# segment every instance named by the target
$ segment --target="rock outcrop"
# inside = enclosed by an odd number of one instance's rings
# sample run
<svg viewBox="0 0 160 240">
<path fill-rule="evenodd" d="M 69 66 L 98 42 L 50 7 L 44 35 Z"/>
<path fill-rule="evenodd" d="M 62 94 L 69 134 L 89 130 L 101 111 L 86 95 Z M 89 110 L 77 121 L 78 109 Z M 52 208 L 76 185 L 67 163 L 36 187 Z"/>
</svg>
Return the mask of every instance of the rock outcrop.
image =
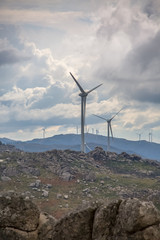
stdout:
<svg viewBox="0 0 160 240">
<path fill-rule="evenodd" d="M 40 212 L 36 205 L 30 200 L 24 196 L 18 194 L 14 192 L 8 192 L 8 193 L 1 195 L 0 196 L 0 240 L 37 240 L 51 239 L 49 238 L 50 236 L 49 231 L 53 228 L 55 221 L 55 219 L 47 214 L 41 213 Z"/>
<path fill-rule="evenodd" d="M 113 172 L 119 173 L 126 174 L 126 168 L 118 167 L 123 162 L 130 164 L 131 163 L 146 163 L 147 169 L 140 169 L 135 167 L 131 168 L 127 168 L 127 174 L 135 174 L 143 177 L 147 176 L 152 177 L 160 176 L 159 171 L 147 171 L 154 166 L 158 169 L 160 169 L 160 162 L 144 159 L 136 155 L 132 154 L 123 153 L 119 154 L 112 152 L 106 152 L 100 147 L 96 147 L 94 150 L 86 154 L 69 150 L 54 150 L 46 152 L 40 153 L 36 153 L 15 152 L 11 151 L 4 154 L 0 152 L 0 174 L 3 178 L 8 177 L 10 178 L 24 175 L 31 176 L 41 176 L 42 169 L 49 173 L 57 175 L 61 179 L 67 181 L 71 181 L 77 178 L 77 177 L 89 181 L 94 181 L 95 177 L 92 172 L 91 176 L 87 173 L 90 171 L 90 167 L 99 168 L 101 169 L 106 168 Z"/>
<path fill-rule="evenodd" d="M 137 199 L 128 199 L 126 200 L 119 200 L 110 204 L 106 207 L 102 206 L 96 211 L 95 216 L 93 227 L 93 232 L 92 239 L 95 240 L 152 240 L 160 240 L 160 214 L 151 202 L 142 202 Z"/>
<path fill-rule="evenodd" d="M 144 202 L 134 199 L 118 200 L 108 204 L 96 203 L 71 213 L 59 220 L 57 220 L 53 217 L 45 213 L 41 213 L 33 202 L 24 196 L 12 192 L 0 196 L 0 239 L 3 240 L 67 240 L 143 240 L 160 240 L 160 213 L 151 202 Z"/>
</svg>

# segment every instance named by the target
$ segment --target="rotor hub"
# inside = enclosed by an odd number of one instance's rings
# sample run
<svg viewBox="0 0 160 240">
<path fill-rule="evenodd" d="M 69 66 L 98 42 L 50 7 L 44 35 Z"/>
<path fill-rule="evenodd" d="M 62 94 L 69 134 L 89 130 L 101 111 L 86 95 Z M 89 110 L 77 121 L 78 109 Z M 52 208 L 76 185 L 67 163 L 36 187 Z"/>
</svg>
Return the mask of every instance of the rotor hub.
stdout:
<svg viewBox="0 0 160 240">
<path fill-rule="evenodd" d="M 88 95 L 85 91 L 84 93 L 80 93 L 79 96 L 82 97 L 86 97 Z"/>
</svg>

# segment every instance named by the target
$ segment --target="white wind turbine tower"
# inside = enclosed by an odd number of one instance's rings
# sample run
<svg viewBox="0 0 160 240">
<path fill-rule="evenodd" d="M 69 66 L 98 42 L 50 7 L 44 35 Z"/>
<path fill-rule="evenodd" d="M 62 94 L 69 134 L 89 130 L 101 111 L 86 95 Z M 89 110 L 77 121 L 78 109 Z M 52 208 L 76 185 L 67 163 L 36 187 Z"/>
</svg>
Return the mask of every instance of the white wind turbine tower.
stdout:
<svg viewBox="0 0 160 240">
<path fill-rule="evenodd" d="M 141 133 L 138 133 L 139 139 L 140 142 L 141 140 Z"/>
<path fill-rule="evenodd" d="M 138 132 L 137 134 L 138 136 L 139 142 L 140 144 L 142 134 L 144 133 L 142 132 Z"/>
<path fill-rule="evenodd" d="M 122 109 L 119 111 L 115 114 L 115 115 L 108 119 L 100 116 L 98 115 L 92 114 L 95 116 L 101 119 L 102 119 L 107 122 L 107 151 L 110 151 L 110 132 L 113 139 L 113 133 L 111 125 L 111 121 L 115 118 L 116 114 L 117 116 L 118 114 Z"/>
<path fill-rule="evenodd" d="M 77 85 L 81 93 L 79 95 L 81 98 L 81 151 L 84 152 L 85 152 L 85 147 L 84 132 L 85 121 L 86 105 L 86 101 L 87 95 L 97 88 L 101 86 L 102 84 L 99 85 L 88 91 L 84 91 L 84 90 L 72 74 L 70 71 L 70 74 Z"/>
<path fill-rule="evenodd" d="M 44 128 L 42 129 L 43 133 L 43 138 L 45 138 L 45 133 L 46 129 Z"/>
<path fill-rule="evenodd" d="M 149 142 L 152 142 L 152 128 L 149 133 Z"/>
</svg>

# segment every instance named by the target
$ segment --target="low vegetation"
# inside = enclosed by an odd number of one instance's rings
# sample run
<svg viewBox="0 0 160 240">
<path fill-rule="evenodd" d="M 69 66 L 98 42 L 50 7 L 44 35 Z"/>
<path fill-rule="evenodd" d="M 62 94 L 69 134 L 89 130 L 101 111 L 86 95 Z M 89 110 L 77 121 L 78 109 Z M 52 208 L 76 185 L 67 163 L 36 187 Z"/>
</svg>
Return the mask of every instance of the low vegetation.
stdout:
<svg viewBox="0 0 160 240">
<path fill-rule="evenodd" d="M 95 150 L 87 154 L 68 150 L 54 150 L 41 153 L 30 153 L 19 151 L 1 151 L 0 156 L 0 172 L 1 176 L 0 185 L 0 191 L 3 192 L 10 190 L 20 192 L 27 196 L 30 196 L 33 200 L 43 210 L 59 218 L 65 213 L 77 208 L 79 205 L 97 201 L 108 201 L 119 198 L 124 198 L 135 197 L 144 200 L 152 200 L 156 206 L 160 209 L 160 162 L 144 159 L 136 155 L 129 155 L 125 153 L 118 154 L 104 151 L 103 149 L 97 147 Z"/>
</svg>

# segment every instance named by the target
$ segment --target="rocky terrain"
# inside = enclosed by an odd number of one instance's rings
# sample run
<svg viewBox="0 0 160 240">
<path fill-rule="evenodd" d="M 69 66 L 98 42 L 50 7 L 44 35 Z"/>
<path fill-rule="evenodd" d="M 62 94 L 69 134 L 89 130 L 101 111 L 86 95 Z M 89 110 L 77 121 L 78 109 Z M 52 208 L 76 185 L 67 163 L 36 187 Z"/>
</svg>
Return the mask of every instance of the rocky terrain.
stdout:
<svg viewBox="0 0 160 240">
<path fill-rule="evenodd" d="M 111 203 L 95 203 L 79 210 L 73 212 L 58 220 L 48 214 L 41 212 L 33 202 L 27 197 L 23 195 L 20 195 L 12 191 L 4 194 L 0 196 L 0 239 L 3 240 L 67 240 L 144 240 L 160 240 L 160 213 L 151 202 L 147 202 L 141 201 L 135 198 L 124 200 L 120 199 Z"/>
<path fill-rule="evenodd" d="M 0 140 L 0 152 L 6 152 L 4 151 L 9 152 L 18 152 L 16 151 L 20 152 L 21 151 L 14 146 L 15 145 L 7 144 L 3 144 Z"/>
<path fill-rule="evenodd" d="M 160 210 L 160 162 L 151 160 L 145 159 L 133 154 L 131 155 L 124 153 L 119 154 L 111 152 L 105 152 L 102 148 L 98 147 L 94 150 L 86 154 L 79 152 L 68 150 L 55 150 L 39 153 L 28 153 L 21 151 L 17 151 L 5 150 L 0 152 L 0 189 L 1 193 L 11 190 L 17 191 L 23 193 L 27 197 L 31 198 L 33 202 L 37 204 L 41 209 L 58 218 L 78 207 L 79 205 L 88 203 L 94 201 L 110 201 L 119 199 L 137 198 L 144 201 L 152 201 Z"/>
</svg>

